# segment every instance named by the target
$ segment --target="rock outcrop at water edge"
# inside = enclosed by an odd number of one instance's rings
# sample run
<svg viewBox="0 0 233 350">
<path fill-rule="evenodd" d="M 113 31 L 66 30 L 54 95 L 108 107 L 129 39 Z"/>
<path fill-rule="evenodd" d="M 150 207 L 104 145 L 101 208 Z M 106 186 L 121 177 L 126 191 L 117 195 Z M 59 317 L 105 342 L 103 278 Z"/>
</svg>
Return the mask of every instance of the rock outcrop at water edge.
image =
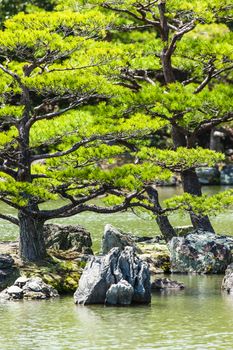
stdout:
<svg viewBox="0 0 233 350">
<path fill-rule="evenodd" d="M 221 288 L 226 291 L 230 294 L 233 294 L 233 263 L 228 266 L 223 279 Z"/>
<path fill-rule="evenodd" d="M 187 273 L 187 272 L 196 273 L 205 273 L 203 274 L 211 273 L 215 274 L 220 273 L 224 273 L 227 267 L 232 261 L 233 238 L 225 236 L 216 235 L 210 232 L 197 231 L 184 237 L 175 237 L 170 241 L 169 246 L 171 257 L 172 272 Z"/>
<path fill-rule="evenodd" d="M 19 277 L 15 282 L 14 285 L 11 286 L 7 288 L 0 293 L 0 299 L 8 300 L 31 299 L 46 299 L 53 298 L 58 296 L 58 294 L 57 290 L 53 288 L 49 285 L 45 283 L 44 283 L 42 279 L 38 277 L 32 278 L 23 277 Z"/>
<path fill-rule="evenodd" d="M 99 304 L 122 305 L 128 305 L 134 303 L 150 303 L 151 298 L 150 275 L 148 265 L 137 256 L 134 248 L 126 246 L 122 252 L 119 248 L 114 248 L 105 256 L 93 256 L 86 266 L 80 279 L 78 288 L 74 295 L 75 304 Z"/>
</svg>

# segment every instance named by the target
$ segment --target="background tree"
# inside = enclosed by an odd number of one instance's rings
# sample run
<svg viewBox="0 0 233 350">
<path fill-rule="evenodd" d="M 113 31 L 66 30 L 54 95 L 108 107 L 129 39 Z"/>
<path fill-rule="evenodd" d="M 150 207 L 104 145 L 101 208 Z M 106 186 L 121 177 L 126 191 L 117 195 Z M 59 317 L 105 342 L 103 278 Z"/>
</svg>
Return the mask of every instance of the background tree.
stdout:
<svg viewBox="0 0 233 350">
<path fill-rule="evenodd" d="M 101 7 L 117 14 L 115 25 L 115 31 L 111 31 L 111 40 L 120 40 L 127 45 L 134 45 L 135 58 L 122 71 L 122 85 L 131 86 L 132 90 L 140 92 L 140 96 L 145 96 L 138 104 L 138 110 L 145 111 L 154 118 L 158 117 L 169 122 L 171 129 L 173 148 L 184 147 L 190 148 L 197 147 L 201 137 L 218 125 L 222 123 L 231 121 L 233 117 L 232 106 L 232 90 L 230 84 L 232 80 L 233 61 L 232 52 L 232 33 L 225 24 L 232 20 L 232 5 L 230 1 L 205 1 L 201 2 L 195 1 L 190 3 L 185 1 L 138 1 L 134 2 L 126 0 L 122 2 L 112 1 L 97 2 Z M 201 188 L 194 167 L 180 171 L 184 191 L 195 196 L 202 196 Z M 210 231 L 214 231 L 208 217 L 191 213 L 191 220 L 194 227 Z M 141 51 L 141 58 L 136 54 Z"/>
</svg>

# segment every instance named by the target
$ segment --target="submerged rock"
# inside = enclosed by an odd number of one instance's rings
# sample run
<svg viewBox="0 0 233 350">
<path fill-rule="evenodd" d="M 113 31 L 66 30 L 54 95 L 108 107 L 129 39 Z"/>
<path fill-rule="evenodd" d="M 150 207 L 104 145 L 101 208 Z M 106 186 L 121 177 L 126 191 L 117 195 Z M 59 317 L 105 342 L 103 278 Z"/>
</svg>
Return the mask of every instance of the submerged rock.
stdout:
<svg viewBox="0 0 233 350">
<path fill-rule="evenodd" d="M 150 303 L 151 299 L 150 284 L 150 275 L 147 263 L 143 261 L 137 256 L 133 247 L 126 247 L 122 252 L 119 248 L 114 248 L 105 256 L 92 257 L 86 266 L 80 279 L 78 288 L 74 295 L 75 303 L 80 304 L 102 304 L 107 303 L 124 305 L 129 303 Z M 131 296 L 132 287 L 133 289 L 133 295 Z"/>
<path fill-rule="evenodd" d="M 199 273 L 224 273 L 227 267 L 232 262 L 232 255 L 231 250 L 233 247 L 233 238 L 225 236 L 219 236 L 209 232 L 197 231 L 184 237 L 173 237 L 169 244 L 171 256 L 172 272 L 179 272 L 184 273 L 188 272 Z"/>
<path fill-rule="evenodd" d="M 86 254 L 94 254 L 91 248 L 92 244 L 90 233 L 86 229 L 81 226 L 77 225 L 69 225 L 63 226 L 65 225 L 51 224 L 45 224 L 44 227 L 44 232 L 46 244 L 46 248 L 51 248 L 59 250 L 71 250 Z"/>
<path fill-rule="evenodd" d="M 168 279 L 169 278 L 160 278 L 155 280 L 154 280 L 151 285 L 151 289 L 153 290 L 176 289 L 176 290 L 183 289 L 185 288 L 184 284 L 180 282 Z"/>
<path fill-rule="evenodd" d="M 135 247 L 135 243 L 134 239 L 131 235 L 123 233 L 122 231 L 116 228 L 109 224 L 108 223 L 105 227 L 104 232 L 102 239 L 102 253 L 104 254 L 108 254 L 108 253 L 112 248 L 117 247 L 121 250 L 123 250 L 126 246 L 130 246 Z"/>
<path fill-rule="evenodd" d="M 230 294 L 233 294 L 233 263 L 232 263 L 227 267 L 224 278 L 223 279 L 221 288 L 226 291 Z"/>
<path fill-rule="evenodd" d="M 33 278 L 19 277 L 12 286 L 6 289 L 2 292 L 0 294 L 0 299 L 12 300 L 23 299 L 46 299 L 56 297 L 58 296 L 58 292 L 48 284 L 44 283 L 42 279 L 38 277 Z"/>
</svg>

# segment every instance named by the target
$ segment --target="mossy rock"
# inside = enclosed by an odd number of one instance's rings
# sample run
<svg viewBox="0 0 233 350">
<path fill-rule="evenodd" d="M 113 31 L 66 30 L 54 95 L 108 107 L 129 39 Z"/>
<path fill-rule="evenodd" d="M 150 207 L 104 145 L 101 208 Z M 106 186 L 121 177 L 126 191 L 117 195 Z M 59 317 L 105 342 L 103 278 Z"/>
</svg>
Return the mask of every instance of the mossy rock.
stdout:
<svg viewBox="0 0 233 350">
<path fill-rule="evenodd" d="M 73 293 L 77 289 L 79 280 L 82 273 L 83 268 L 85 265 L 85 261 L 81 261 L 77 259 L 71 260 L 65 260 L 64 255 L 63 258 L 58 258 L 56 253 L 56 256 L 50 254 L 47 259 L 40 263 L 29 263 L 23 266 L 20 270 L 22 275 L 29 277 L 33 277 L 37 276 L 42 278 L 44 282 L 50 285 L 57 290 L 60 294 L 69 293 Z"/>
<path fill-rule="evenodd" d="M 166 244 L 150 243 L 139 243 L 137 245 L 141 252 L 139 255 L 142 259 L 146 261 L 149 265 L 150 272 L 153 274 L 162 273 L 169 273 L 171 268 L 170 255 L 170 253 Z"/>
</svg>

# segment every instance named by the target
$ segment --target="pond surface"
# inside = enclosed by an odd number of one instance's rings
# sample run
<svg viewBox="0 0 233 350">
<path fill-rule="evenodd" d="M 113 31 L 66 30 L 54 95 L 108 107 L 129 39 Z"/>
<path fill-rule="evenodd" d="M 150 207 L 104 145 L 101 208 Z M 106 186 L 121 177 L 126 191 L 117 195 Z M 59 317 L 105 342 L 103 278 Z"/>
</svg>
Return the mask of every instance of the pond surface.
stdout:
<svg viewBox="0 0 233 350">
<path fill-rule="evenodd" d="M 75 306 L 72 297 L 66 297 L 50 301 L 21 301 L 0 303 L 0 350 L 36 350 L 40 349 L 55 350 L 98 350 L 125 349 L 129 350 L 138 349 L 158 349 L 165 350 L 196 349 L 200 350 L 211 349 L 232 349 L 233 337 L 233 295 L 227 295 L 220 292 L 222 276 L 187 276 L 176 275 L 175 278 L 185 283 L 187 289 L 170 293 L 154 293 L 151 306 L 119 307 L 105 307 L 100 305 L 90 306 Z"/>
<path fill-rule="evenodd" d="M 63 224 L 79 224 L 83 226 L 91 232 L 93 241 L 93 246 L 95 251 L 99 251 L 101 237 L 103 233 L 104 227 L 107 223 L 109 223 L 121 229 L 125 232 L 130 232 L 139 236 L 153 236 L 159 234 L 159 229 L 154 220 L 149 218 L 149 216 L 145 217 L 139 217 L 131 212 L 108 214 L 99 214 L 88 212 L 76 215 L 72 217 L 60 219 L 56 219 L 49 221 L 51 222 Z M 215 217 L 211 218 L 211 221 L 217 233 L 233 235 L 233 215 L 232 211 L 227 211 Z M 17 226 L 0 219 L 0 241 L 15 240 L 18 236 L 18 230 Z M 182 189 L 179 187 L 162 187 L 158 189 L 161 202 L 166 199 L 174 195 L 182 194 Z M 176 213 L 169 216 L 172 224 L 176 226 L 190 225 L 189 215 L 181 215 Z M 212 186 L 210 187 L 203 187 L 203 192 L 213 194 L 227 189 L 230 187 L 222 186 Z M 0 212 L 3 213 L 16 215 L 16 213 L 9 207 L 0 203 Z M 62 204 L 61 200 L 56 202 L 51 202 L 46 204 L 46 209 L 56 207 Z"/>
</svg>

